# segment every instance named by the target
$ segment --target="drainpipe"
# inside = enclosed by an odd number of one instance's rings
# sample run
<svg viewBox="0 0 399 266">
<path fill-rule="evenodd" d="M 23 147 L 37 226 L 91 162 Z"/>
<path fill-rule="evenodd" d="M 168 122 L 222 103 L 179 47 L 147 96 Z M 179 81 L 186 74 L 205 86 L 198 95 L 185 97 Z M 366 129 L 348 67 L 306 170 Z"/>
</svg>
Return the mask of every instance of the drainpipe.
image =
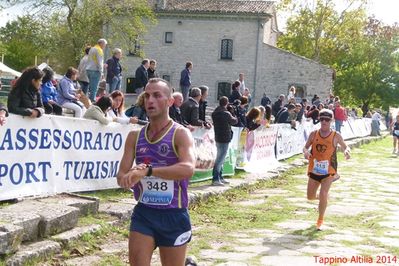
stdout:
<svg viewBox="0 0 399 266">
<path fill-rule="evenodd" d="M 254 77 L 253 86 L 253 93 L 252 97 L 253 101 L 251 102 L 251 106 L 254 106 L 254 101 L 256 98 L 257 77 L 258 62 L 259 46 L 259 39 L 261 26 L 261 22 L 260 18 L 258 18 L 258 22 L 256 42 L 256 46 L 255 61 Z"/>
</svg>

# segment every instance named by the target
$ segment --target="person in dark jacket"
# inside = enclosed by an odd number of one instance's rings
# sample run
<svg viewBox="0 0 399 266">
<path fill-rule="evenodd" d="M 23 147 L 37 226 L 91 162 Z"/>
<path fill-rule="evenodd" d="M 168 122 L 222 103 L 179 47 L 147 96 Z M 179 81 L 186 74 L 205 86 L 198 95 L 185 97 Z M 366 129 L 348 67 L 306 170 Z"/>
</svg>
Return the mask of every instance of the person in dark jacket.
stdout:
<svg viewBox="0 0 399 266">
<path fill-rule="evenodd" d="M 281 94 L 278 99 L 272 106 L 272 112 L 273 116 L 277 118 L 277 115 L 283 107 L 284 107 L 283 102 L 285 98 L 285 95 L 283 94 Z"/>
<path fill-rule="evenodd" d="M 109 93 L 111 93 L 116 90 L 120 90 L 121 88 L 122 76 L 122 67 L 120 63 L 120 59 L 122 55 L 122 50 L 118 48 L 115 48 L 113 52 L 113 56 L 109 59 L 106 61 L 107 67 L 107 71 L 106 82 L 109 86 Z"/>
<path fill-rule="evenodd" d="M 25 70 L 17 81 L 15 85 L 9 93 L 7 107 L 8 105 L 8 112 L 24 116 L 28 116 L 32 118 L 37 118 L 41 116 L 44 112 L 40 91 L 41 82 L 44 74 L 38 67 L 32 67 Z"/>
<path fill-rule="evenodd" d="M 246 96 L 243 96 L 239 99 L 241 100 L 237 100 L 232 104 L 231 105 L 233 109 L 234 107 L 235 115 L 238 120 L 237 124 L 236 124 L 232 126 L 239 127 L 246 127 L 246 112 L 248 104 L 248 100 Z"/>
<path fill-rule="evenodd" d="M 181 93 L 179 92 L 174 92 L 172 95 L 173 99 L 174 97 L 174 102 L 172 106 L 170 107 L 169 108 L 169 115 L 171 119 L 187 128 L 191 131 L 194 131 L 195 128 L 192 126 L 186 121 L 182 117 L 180 108 L 183 102 L 183 97 Z"/>
<path fill-rule="evenodd" d="M 271 102 L 270 98 L 266 96 L 266 93 L 264 93 L 262 98 L 261 101 L 261 105 L 265 107 L 266 109 L 266 106 L 271 104 Z"/>
<path fill-rule="evenodd" d="M 212 185 L 217 186 L 224 186 L 228 181 L 224 180 L 222 176 L 223 166 L 224 162 L 233 133 L 230 126 L 236 124 L 238 120 L 235 116 L 232 108 L 227 109 L 228 103 L 228 97 L 222 96 L 219 100 L 219 105 L 212 114 L 212 119 L 214 126 L 215 138 L 217 150 L 217 154 L 213 171 Z"/>
<path fill-rule="evenodd" d="M 143 92 L 144 88 L 148 82 L 148 74 L 147 70 L 149 67 L 149 61 L 148 59 L 144 59 L 142 62 L 142 63 L 137 69 L 136 68 L 134 85 L 135 93 L 138 95 Z"/>
<path fill-rule="evenodd" d="M 156 69 L 156 64 L 157 62 L 153 59 L 150 60 L 149 68 L 147 69 L 148 75 L 148 79 L 155 78 L 156 78 L 159 76 L 155 73 Z"/>
<path fill-rule="evenodd" d="M 0 104 L 0 126 L 4 125 L 6 121 L 6 117 L 8 117 L 8 111 L 6 107 L 1 103 Z"/>
<path fill-rule="evenodd" d="M 180 110 L 181 108 L 181 114 L 184 120 L 186 120 L 190 125 L 194 126 L 210 128 L 210 124 L 203 120 L 199 119 L 199 101 L 201 97 L 201 91 L 199 88 L 195 87 L 191 89 L 191 90 L 189 99 L 182 104 Z"/>
<path fill-rule="evenodd" d="M 238 99 L 239 100 L 242 96 L 239 90 L 241 84 L 238 80 L 234 82 L 231 87 L 232 89 L 231 95 L 229 97 L 229 101 L 230 103 L 234 103 L 234 101 Z"/>
<path fill-rule="evenodd" d="M 191 72 L 193 68 L 193 66 L 192 62 L 186 62 L 186 67 L 181 72 L 180 82 L 180 86 L 181 92 L 183 96 L 183 100 L 185 101 L 188 99 L 189 95 L 189 91 L 191 84 Z"/>
<path fill-rule="evenodd" d="M 199 101 L 199 119 L 206 121 L 206 109 L 208 105 L 208 103 L 206 100 L 208 96 L 208 93 L 209 89 L 207 86 L 203 85 L 198 88 L 201 90 L 201 97 Z"/>
</svg>

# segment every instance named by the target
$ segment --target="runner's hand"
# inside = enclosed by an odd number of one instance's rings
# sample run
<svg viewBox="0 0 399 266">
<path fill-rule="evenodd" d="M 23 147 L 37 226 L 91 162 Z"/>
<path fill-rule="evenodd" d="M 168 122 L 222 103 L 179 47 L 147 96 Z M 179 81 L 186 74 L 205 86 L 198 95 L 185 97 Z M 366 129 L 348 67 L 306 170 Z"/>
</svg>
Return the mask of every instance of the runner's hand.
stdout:
<svg viewBox="0 0 399 266">
<path fill-rule="evenodd" d="M 345 159 L 347 160 L 351 158 L 350 151 L 349 150 L 345 150 L 344 153 Z"/>
<path fill-rule="evenodd" d="M 307 150 L 305 150 L 304 153 L 304 158 L 308 160 L 311 158 L 311 153 Z"/>
</svg>

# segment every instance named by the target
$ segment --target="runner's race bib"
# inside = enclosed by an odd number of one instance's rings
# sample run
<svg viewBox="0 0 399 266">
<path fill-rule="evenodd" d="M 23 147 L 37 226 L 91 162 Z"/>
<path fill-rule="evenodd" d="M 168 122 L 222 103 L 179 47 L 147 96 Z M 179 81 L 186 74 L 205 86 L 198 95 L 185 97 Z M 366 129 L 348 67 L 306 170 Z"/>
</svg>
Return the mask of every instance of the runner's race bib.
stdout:
<svg viewBox="0 0 399 266">
<path fill-rule="evenodd" d="M 317 161 L 315 158 L 314 161 L 314 166 L 312 172 L 313 173 L 319 175 L 327 175 L 328 173 L 329 165 L 329 161 L 327 160 L 321 161 Z"/>
<path fill-rule="evenodd" d="M 399 136 L 399 130 L 394 130 L 394 134 L 397 136 Z"/>
<path fill-rule="evenodd" d="M 140 181 L 143 188 L 143 192 L 139 201 L 144 204 L 151 205 L 169 205 L 173 199 L 174 185 L 174 180 L 167 180 L 153 176 L 146 176 Z"/>
</svg>

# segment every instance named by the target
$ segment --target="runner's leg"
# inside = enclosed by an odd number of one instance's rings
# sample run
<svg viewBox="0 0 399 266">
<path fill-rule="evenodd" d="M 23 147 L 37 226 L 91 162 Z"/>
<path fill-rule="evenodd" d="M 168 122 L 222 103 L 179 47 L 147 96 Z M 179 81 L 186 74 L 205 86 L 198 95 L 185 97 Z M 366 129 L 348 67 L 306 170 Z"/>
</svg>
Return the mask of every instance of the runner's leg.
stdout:
<svg viewBox="0 0 399 266">
<path fill-rule="evenodd" d="M 155 247 L 155 243 L 153 237 L 145 235 L 135 231 L 129 233 L 129 261 L 131 266 L 150 266 L 151 262 L 151 258 Z"/>
<path fill-rule="evenodd" d="M 159 247 L 162 266 L 184 266 L 186 254 L 187 244 L 177 247 Z"/>
<path fill-rule="evenodd" d="M 321 187 L 319 197 L 319 220 L 323 221 L 322 220 L 324 219 L 324 215 L 327 207 L 328 197 L 329 190 L 331 186 L 331 184 L 334 178 L 334 176 L 330 176 L 326 178 L 324 178 L 321 182 Z"/>
<path fill-rule="evenodd" d="M 321 183 L 309 177 L 308 179 L 307 194 L 307 199 L 310 200 L 314 200 L 318 199 L 317 192 L 318 189 Z"/>
</svg>

